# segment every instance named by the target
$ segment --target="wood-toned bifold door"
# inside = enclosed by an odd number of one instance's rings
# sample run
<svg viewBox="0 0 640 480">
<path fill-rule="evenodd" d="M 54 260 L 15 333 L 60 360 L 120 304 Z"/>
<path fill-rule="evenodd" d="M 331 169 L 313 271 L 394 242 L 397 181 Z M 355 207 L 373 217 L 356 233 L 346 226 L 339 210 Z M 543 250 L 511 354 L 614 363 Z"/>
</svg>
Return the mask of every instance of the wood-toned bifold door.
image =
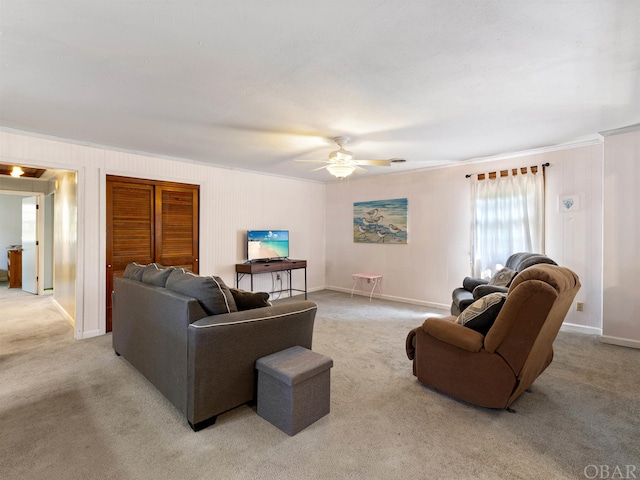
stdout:
<svg viewBox="0 0 640 480">
<path fill-rule="evenodd" d="M 107 319 L 106 332 L 111 331 L 113 278 L 118 276 L 122 276 L 127 265 L 132 262 L 147 264 L 154 262 L 167 266 L 176 266 L 198 273 L 198 240 L 199 186 L 159 181 L 113 176 L 107 176 L 106 207 L 106 264 Z"/>
</svg>

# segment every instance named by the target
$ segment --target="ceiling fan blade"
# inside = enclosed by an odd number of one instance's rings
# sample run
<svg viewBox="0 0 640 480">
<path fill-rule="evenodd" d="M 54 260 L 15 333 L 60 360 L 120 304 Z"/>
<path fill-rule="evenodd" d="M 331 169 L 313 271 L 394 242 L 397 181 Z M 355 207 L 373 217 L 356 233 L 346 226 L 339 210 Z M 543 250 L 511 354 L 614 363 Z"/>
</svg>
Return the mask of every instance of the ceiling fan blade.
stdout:
<svg viewBox="0 0 640 480">
<path fill-rule="evenodd" d="M 317 171 L 324 169 L 325 169 L 330 165 L 324 165 L 326 166 L 319 167 L 311 170 L 312 172 Z"/>
<path fill-rule="evenodd" d="M 317 160 L 299 159 L 295 159 L 293 160 L 297 162 L 316 163 L 334 163 L 329 160 Z"/>
<path fill-rule="evenodd" d="M 361 165 L 380 166 L 390 166 L 392 161 L 388 160 L 352 160 L 352 162 L 356 165 Z"/>
</svg>

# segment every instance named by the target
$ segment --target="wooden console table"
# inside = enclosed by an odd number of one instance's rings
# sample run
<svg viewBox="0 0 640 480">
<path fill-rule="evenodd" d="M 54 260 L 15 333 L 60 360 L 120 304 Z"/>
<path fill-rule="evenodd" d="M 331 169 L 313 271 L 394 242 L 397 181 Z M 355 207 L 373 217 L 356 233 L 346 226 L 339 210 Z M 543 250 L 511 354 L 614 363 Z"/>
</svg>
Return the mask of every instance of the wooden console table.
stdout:
<svg viewBox="0 0 640 480">
<path fill-rule="evenodd" d="M 305 294 L 305 301 L 307 298 L 307 275 L 306 270 L 307 264 L 307 260 L 295 260 L 289 259 L 285 260 L 268 262 L 257 262 L 236 264 L 235 268 L 236 272 L 236 287 L 239 288 L 239 282 L 245 275 L 249 275 L 251 282 L 251 291 L 253 291 L 253 275 L 265 273 L 282 272 L 287 272 L 289 276 L 289 288 L 270 292 L 270 294 L 284 292 L 289 292 L 290 297 L 293 291 L 302 292 Z M 304 269 L 304 290 L 292 288 L 292 281 L 291 270 Z"/>
</svg>

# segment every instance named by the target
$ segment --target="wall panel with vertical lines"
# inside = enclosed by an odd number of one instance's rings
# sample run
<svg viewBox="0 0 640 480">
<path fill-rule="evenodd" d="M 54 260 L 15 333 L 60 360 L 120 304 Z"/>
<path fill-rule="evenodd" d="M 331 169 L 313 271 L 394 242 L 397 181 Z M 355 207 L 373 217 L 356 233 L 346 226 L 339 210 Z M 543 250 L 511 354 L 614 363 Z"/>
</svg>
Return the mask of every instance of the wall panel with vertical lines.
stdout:
<svg viewBox="0 0 640 480">
<path fill-rule="evenodd" d="M 191 162 L 74 143 L 25 133 L 0 131 L 0 149 L 4 158 L 12 158 L 19 164 L 80 171 L 77 204 L 64 207 L 69 212 L 78 210 L 79 246 L 77 256 L 71 260 L 82 264 L 77 276 L 80 280 L 79 289 L 64 290 L 64 304 L 71 302 L 78 305 L 81 319 L 76 336 L 82 338 L 104 333 L 106 326 L 104 310 L 106 286 L 103 277 L 105 256 L 106 174 L 200 185 L 200 247 L 199 270 L 202 275 L 218 275 L 229 285 L 235 285 L 235 264 L 246 260 L 245 230 L 270 228 L 289 229 L 292 238 L 291 256 L 309 260 L 308 281 L 310 290 L 324 287 L 325 254 L 324 249 L 324 200 L 325 184 L 234 170 Z M 271 288 L 271 276 L 256 277 L 255 289 L 267 290 Z M 66 282 L 70 279 L 56 278 L 55 283 Z"/>
</svg>

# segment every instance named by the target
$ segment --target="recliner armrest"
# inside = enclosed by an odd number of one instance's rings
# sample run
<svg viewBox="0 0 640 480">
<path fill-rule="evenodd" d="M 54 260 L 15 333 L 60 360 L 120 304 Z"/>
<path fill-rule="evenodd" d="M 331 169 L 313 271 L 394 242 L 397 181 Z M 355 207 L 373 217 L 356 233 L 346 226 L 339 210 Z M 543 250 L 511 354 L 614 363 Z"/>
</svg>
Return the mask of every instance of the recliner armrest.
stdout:
<svg viewBox="0 0 640 480">
<path fill-rule="evenodd" d="M 507 293 L 509 288 L 505 287 L 492 285 L 480 285 L 474 289 L 472 293 L 475 301 L 476 300 L 492 293 Z"/>
<path fill-rule="evenodd" d="M 476 287 L 480 285 L 485 285 L 487 284 L 489 280 L 485 279 L 468 277 L 465 277 L 463 281 L 463 288 L 469 292 L 473 292 Z"/>
<path fill-rule="evenodd" d="M 455 323 L 455 317 L 451 316 L 442 318 L 429 318 L 425 320 L 422 326 L 422 330 L 429 335 L 441 341 L 459 348 L 473 352 L 477 352 L 482 349 L 484 341 L 484 336 L 478 332 L 459 324 Z"/>
</svg>

